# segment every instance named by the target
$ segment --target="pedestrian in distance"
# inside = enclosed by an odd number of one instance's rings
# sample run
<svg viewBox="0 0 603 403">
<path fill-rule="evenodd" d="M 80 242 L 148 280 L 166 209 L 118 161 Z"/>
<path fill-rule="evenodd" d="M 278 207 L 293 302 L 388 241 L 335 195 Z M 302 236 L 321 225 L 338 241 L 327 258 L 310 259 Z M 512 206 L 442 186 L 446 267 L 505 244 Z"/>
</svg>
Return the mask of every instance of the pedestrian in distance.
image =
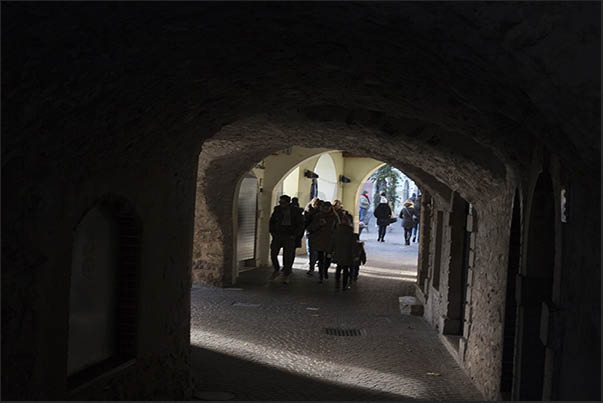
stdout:
<svg viewBox="0 0 603 403">
<path fill-rule="evenodd" d="M 415 224 L 413 228 L 413 235 L 412 242 L 416 242 L 419 235 L 420 219 L 421 208 L 422 196 L 420 193 L 416 198 L 414 205 L 414 216 L 413 218 L 415 222 Z"/>
<path fill-rule="evenodd" d="M 413 218 L 414 214 L 413 204 L 410 200 L 404 201 L 404 203 L 399 216 L 402 220 L 401 223 L 404 230 L 404 237 L 406 245 L 410 245 L 410 239 L 413 227 L 415 226 L 415 222 Z"/>
<path fill-rule="evenodd" d="M 295 255 L 296 241 L 302 236 L 304 227 L 303 218 L 299 209 L 290 204 L 290 197 L 287 195 L 282 195 L 279 200 L 279 205 L 275 207 L 269 221 L 269 231 L 272 237 L 270 248 L 271 250 L 271 259 L 274 271 L 271 277 L 272 280 L 279 276 L 280 270 L 278 255 L 281 249 L 283 250 L 283 283 L 288 283 Z"/>
<path fill-rule="evenodd" d="M 359 200 L 359 221 L 363 223 L 366 215 L 370 206 L 370 199 L 368 193 L 365 189 L 362 193 Z"/>
<path fill-rule="evenodd" d="M 377 219 L 377 224 L 379 228 L 378 237 L 377 241 L 384 242 L 384 237 L 386 233 L 387 226 L 391 223 L 391 219 L 392 211 L 384 192 L 382 191 L 379 205 L 374 210 L 373 214 Z"/>
</svg>

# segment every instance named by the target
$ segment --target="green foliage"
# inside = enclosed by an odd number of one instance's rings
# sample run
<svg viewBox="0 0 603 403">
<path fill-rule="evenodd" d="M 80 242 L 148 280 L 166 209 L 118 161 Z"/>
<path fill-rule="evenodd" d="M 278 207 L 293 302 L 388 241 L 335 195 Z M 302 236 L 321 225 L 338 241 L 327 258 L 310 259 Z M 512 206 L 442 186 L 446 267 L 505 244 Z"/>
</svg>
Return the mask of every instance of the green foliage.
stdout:
<svg viewBox="0 0 603 403">
<path fill-rule="evenodd" d="M 391 166 L 385 165 L 375 171 L 369 179 L 375 184 L 376 190 L 374 197 L 373 205 L 376 206 L 380 203 L 380 193 L 384 191 L 389 202 L 391 202 L 392 208 L 395 212 L 396 206 L 400 199 L 396 192 L 397 185 L 401 178 L 400 174 Z"/>
</svg>

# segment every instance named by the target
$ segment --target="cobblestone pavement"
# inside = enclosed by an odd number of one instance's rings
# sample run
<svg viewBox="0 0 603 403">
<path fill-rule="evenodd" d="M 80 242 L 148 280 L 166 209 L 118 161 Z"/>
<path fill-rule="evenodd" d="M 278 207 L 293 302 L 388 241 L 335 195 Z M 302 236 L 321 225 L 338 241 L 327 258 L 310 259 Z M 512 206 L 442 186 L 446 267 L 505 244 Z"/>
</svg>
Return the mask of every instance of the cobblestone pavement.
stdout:
<svg viewBox="0 0 603 403">
<path fill-rule="evenodd" d="M 236 286 L 229 289 L 194 285 L 191 295 L 191 334 L 193 375 L 197 392 L 231 392 L 236 400 L 477 400 L 484 399 L 441 343 L 436 332 L 421 317 L 400 315 L 398 296 L 412 295 L 416 273 L 416 246 L 408 246 L 403 254 L 401 242 L 397 245 L 393 236 L 384 243 L 370 242 L 374 234 L 362 234 L 369 257 L 366 266 L 361 267 L 360 279 L 346 292 L 334 290 L 334 267 L 326 284 L 317 284 L 317 276 L 306 277 L 307 259 L 303 256 L 297 256 L 289 285 L 279 280 L 269 281 L 271 269 L 257 269 L 242 273 Z M 359 329 L 360 336 L 334 336 L 326 333 L 324 328 Z"/>
</svg>

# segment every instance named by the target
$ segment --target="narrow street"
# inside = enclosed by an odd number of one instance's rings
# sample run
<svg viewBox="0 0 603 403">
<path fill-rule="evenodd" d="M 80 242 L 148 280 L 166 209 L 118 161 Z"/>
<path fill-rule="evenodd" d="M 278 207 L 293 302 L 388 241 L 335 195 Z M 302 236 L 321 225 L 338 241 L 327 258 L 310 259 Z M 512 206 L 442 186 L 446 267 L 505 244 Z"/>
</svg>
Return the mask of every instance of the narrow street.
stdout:
<svg viewBox="0 0 603 403">
<path fill-rule="evenodd" d="M 409 400 L 422 399 L 449 400 L 482 400 L 481 396 L 438 339 L 438 335 L 421 317 L 400 315 L 398 296 L 414 295 L 417 244 L 402 246 L 403 236 L 398 223 L 385 237 L 386 243 L 376 243 L 376 231 L 362 233 L 368 257 L 367 265 L 361 267 L 359 280 L 347 292 L 336 291 L 334 287 L 334 267 L 330 269 L 328 282 L 317 284 L 317 275 L 307 277 L 307 258 L 300 255 L 296 259 L 290 284 L 268 281 L 272 269 L 258 269 L 242 273 L 236 286 L 224 289 L 206 286 L 194 286 L 191 296 L 191 336 L 193 373 L 197 396 L 203 396 L 203 392 L 224 392 L 233 400 Z M 331 335 L 338 330 L 349 335 Z"/>
</svg>

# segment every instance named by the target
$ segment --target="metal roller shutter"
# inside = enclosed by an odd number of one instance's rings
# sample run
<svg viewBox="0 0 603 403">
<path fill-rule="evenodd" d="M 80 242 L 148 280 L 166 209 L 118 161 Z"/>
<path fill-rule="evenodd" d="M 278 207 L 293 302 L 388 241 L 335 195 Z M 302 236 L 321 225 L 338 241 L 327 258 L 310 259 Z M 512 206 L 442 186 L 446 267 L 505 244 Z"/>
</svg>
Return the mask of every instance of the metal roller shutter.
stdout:
<svg viewBox="0 0 603 403">
<path fill-rule="evenodd" d="M 240 188 L 238 202 L 238 211 L 237 258 L 238 261 L 242 261 L 255 258 L 256 224 L 257 194 L 258 186 L 258 182 L 256 177 L 243 178 Z"/>
</svg>

